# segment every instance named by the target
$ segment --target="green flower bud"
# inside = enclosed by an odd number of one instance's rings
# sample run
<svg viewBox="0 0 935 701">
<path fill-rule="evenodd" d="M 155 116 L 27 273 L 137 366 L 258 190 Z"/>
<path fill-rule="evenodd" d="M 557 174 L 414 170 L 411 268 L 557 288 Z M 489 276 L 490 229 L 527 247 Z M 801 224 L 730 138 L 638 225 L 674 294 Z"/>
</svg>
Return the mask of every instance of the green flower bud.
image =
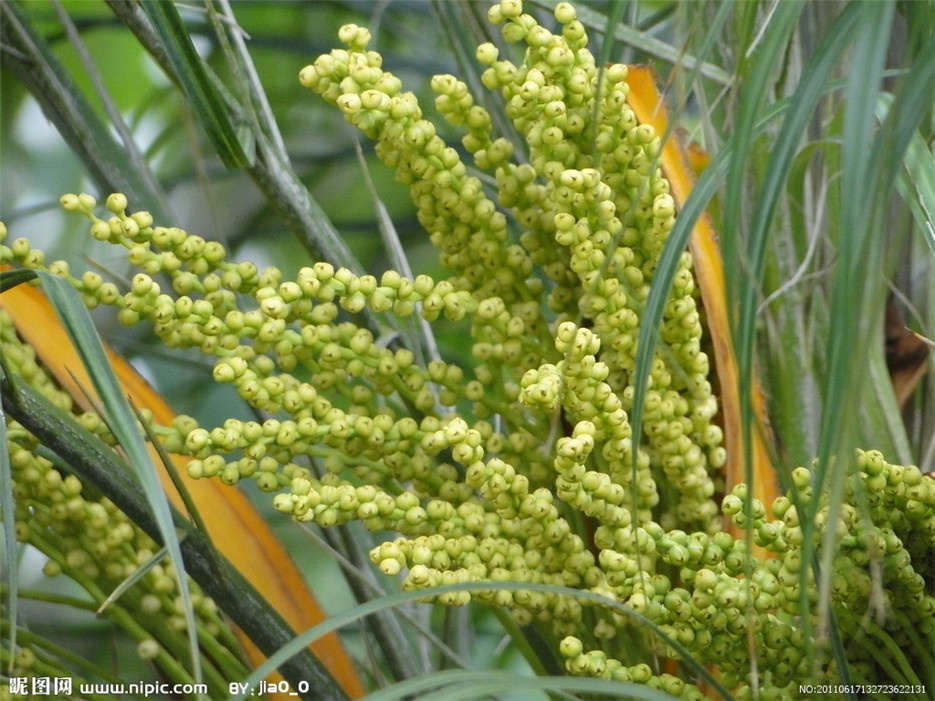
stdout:
<svg viewBox="0 0 935 701">
<path fill-rule="evenodd" d="M 113 213 L 119 215 L 124 213 L 128 205 L 128 201 L 125 195 L 118 193 L 113 193 L 107 197 L 105 204 L 106 208 Z"/>
<path fill-rule="evenodd" d="M 570 3 L 566 2 L 562 2 L 555 6 L 554 13 L 555 19 L 561 24 L 566 25 L 576 20 L 576 12 L 574 6 Z"/>
<path fill-rule="evenodd" d="M 143 660 L 152 660 L 159 656 L 161 648 L 158 642 L 150 638 L 139 641 L 137 648 L 137 655 Z"/>
</svg>

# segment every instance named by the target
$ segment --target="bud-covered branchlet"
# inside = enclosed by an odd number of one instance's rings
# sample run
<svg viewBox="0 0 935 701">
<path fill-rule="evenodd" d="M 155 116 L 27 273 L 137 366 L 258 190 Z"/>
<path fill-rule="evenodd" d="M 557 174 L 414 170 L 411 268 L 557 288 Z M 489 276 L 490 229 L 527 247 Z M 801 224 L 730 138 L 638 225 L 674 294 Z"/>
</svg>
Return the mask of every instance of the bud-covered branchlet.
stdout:
<svg viewBox="0 0 935 701">
<path fill-rule="evenodd" d="M 491 587 L 439 595 L 441 604 L 483 603 L 506 608 L 520 625 L 536 625 L 556 646 L 570 673 L 645 684 L 685 699 L 703 695 L 692 667 L 660 664 L 688 653 L 739 695 L 788 698 L 804 680 L 839 681 L 842 674 L 820 643 L 813 562 L 827 528 L 838 534 L 829 604 L 845 634 L 860 637 L 870 616 L 879 634 L 903 650 L 935 638 L 935 601 L 928 576 L 935 542 L 935 481 L 915 469 L 888 465 L 877 452 L 858 453 L 842 504 L 821 502 L 813 525 L 799 521 L 813 498 L 809 469 L 793 470 L 791 491 L 766 509 L 741 485 L 717 495 L 725 454 L 705 352 L 691 257 L 682 254 L 666 303 L 645 395 L 641 436 L 631 430 L 637 345 L 644 306 L 677 212 L 659 163 L 660 137 L 628 106 L 627 66 L 598 67 L 573 6 L 559 2 L 553 28 L 545 27 L 516 0 L 503 0 L 488 11 L 507 43 L 523 47 L 515 62 L 490 43 L 477 47 L 483 86 L 501 96 L 512 134 L 503 134 L 463 81 L 447 74 L 432 78 L 436 111 L 464 137 L 456 150 L 369 46 L 370 31 L 353 24 L 339 30 L 343 47 L 320 57 L 299 76 L 375 144 L 376 154 L 406 185 L 448 277 L 359 274 L 314 261 L 288 280 L 280 270 L 231 260 L 222 246 L 135 212 L 122 194 L 110 195 L 103 219 L 89 195 L 63 196 L 63 208 L 90 218 L 92 237 L 125 247 L 136 274 L 119 284 L 47 259 L 25 239 L 0 240 L 1 261 L 50 271 L 69 279 L 89 306 L 114 305 L 125 324 L 147 323 L 171 347 L 194 348 L 213 358 L 214 380 L 233 386 L 260 418 L 204 427 L 187 415 L 155 430 L 169 451 L 190 456 L 187 475 L 231 483 L 252 479 L 284 514 L 325 527 L 355 522 L 386 537 L 369 553 L 376 566 L 412 591 L 468 581 Z M 378 337 L 360 322 L 364 311 L 391 329 L 408 317 L 470 323 L 471 349 L 456 360 L 426 360 L 420 349 Z M 549 584 L 585 590 L 633 610 L 654 624 L 650 631 L 610 606 L 535 590 L 497 589 L 496 582 Z M 862 670 L 899 666 L 877 660 L 878 645 L 848 647 L 851 661 Z M 747 541 L 721 530 L 725 515 L 773 557 L 756 560 Z M 22 351 L 21 371 L 48 385 L 26 351 Z M 88 415 L 82 422 L 106 439 L 107 428 Z"/>
</svg>

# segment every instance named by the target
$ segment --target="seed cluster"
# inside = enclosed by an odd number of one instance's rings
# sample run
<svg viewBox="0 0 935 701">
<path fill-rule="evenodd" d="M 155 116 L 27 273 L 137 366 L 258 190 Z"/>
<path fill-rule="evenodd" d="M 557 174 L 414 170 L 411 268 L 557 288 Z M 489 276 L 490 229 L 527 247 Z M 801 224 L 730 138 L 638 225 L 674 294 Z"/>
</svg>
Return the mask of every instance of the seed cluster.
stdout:
<svg viewBox="0 0 935 701">
<path fill-rule="evenodd" d="M 339 31 L 343 45 L 302 70 L 299 80 L 341 110 L 347 120 L 376 142 L 376 154 L 410 188 L 420 219 L 449 273 L 447 278 L 360 275 L 317 262 L 287 281 L 280 270 L 231 261 L 223 247 L 177 228 L 158 227 L 147 212 L 128 213 L 126 197 L 110 195 L 104 220 L 89 195 L 65 195 L 62 206 L 90 218 L 92 237 L 125 247 L 138 273 L 124 286 L 87 271 L 78 277 L 21 238 L 0 247 L 0 261 L 49 270 L 69 279 L 89 306 L 113 305 L 126 325 L 147 322 L 168 346 L 196 349 L 214 359 L 214 380 L 232 385 L 261 418 L 208 428 L 187 415 L 155 430 L 170 451 L 191 456 L 189 476 L 233 483 L 252 478 L 282 513 L 326 527 L 357 521 L 374 533 L 392 533 L 370 553 L 375 565 L 413 591 L 460 582 L 552 584 L 595 592 L 649 618 L 664 638 L 591 601 L 535 590 L 496 589 L 433 596 L 449 606 L 474 600 L 508 609 L 520 625 L 534 625 L 558 649 L 570 673 L 645 683 L 686 699 L 704 695 L 688 666 L 663 674 L 659 659 L 681 660 L 683 651 L 712 666 L 739 697 L 752 693 L 751 658 L 756 655 L 757 687 L 767 699 L 794 696 L 803 680 L 837 681 L 841 674 L 822 646 L 813 562 L 827 527 L 840 533 L 828 604 L 853 644 L 847 651 L 857 672 L 875 680 L 895 663 L 880 660 L 880 644 L 923 650 L 935 637 L 932 571 L 935 540 L 935 481 L 915 469 L 889 465 L 875 452 L 857 454 L 842 506 L 821 502 L 816 523 L 799 521 L 812 502 L 811 470 L 793 471 L 794 488 L 767 510 L 738 485 L 721 500 L 720 471 L 725 459 L 689 254 L 683 254 L 668 298 L 648 384 L 641 436 L 632 432 L 633 375 L 642 311 L 677 212 L 657 160 L 660 137 L 629 108 L 626 66 L 597 67 L 583 26 L 567 2 L 555 6 L 556 31 L 544 27 L 515 0 L 504 0 L 488 12 L 508 44 L 524 44 L 521 62 L 503 59 L 494 43 L 477 47 L 484 87 L 500 94 L 516 139 L 496 133 L 491 116 L 457 77 L 434 77 L 435 110 L 465 132 L 460 149 L 448 145 L 398 78 L 384 70 L 366 29 L 349 24 Z M 471 363 L 423 359 L 419 349 L 380 340 L 359 321 L 363 310 L 389 321 L 414 316 L 470 323 Z M 761 561 L 721 526 L 725 514 L 775 556 Z M 107 438 L 107 429 L 88 416 L 86 424 Z M 803 600 L 813 618 L 801 619 Z"/>
</svg>

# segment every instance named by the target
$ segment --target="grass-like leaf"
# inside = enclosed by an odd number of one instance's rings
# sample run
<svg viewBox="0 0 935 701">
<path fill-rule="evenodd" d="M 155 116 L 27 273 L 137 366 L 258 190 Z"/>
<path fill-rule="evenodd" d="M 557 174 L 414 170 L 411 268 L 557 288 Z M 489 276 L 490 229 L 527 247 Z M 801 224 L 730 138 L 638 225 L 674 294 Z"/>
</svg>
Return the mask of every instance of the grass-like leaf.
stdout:
<svg viewBox="0 0 935 701">
<path fill-rule="evenodd" d="M 162 489 L 148 450 L 138 427 L 136 418 L 110 365 L 89 314 L 75 291 L 67 281 L 59 277 L 40 272 L 38 276 L 45 291 L 80 355 L 90 375 L 106 412 L 106 420 L 118 442 L 126 453 L 140 483 L 159 529 L 161 539 L 176 570 L 191 649 L 191 661 L 196 684 L 202 681 L 201 662 L 193 606 L 184 563 L 169 504 Z"/>
<path fill-rule="evenodd" d="M 169 211 L 170 207 L 163 191 L 147 161 L 134 140 L 129 128 L 111 94 L 107 89 L 100 71 L 90 55 L 77 27 L 59 2 L 54 3 L 56 15 L 66 33 L 70 44 L 78 55 L 85 73 L 92 82 L 97 99 L 103 107 L 113 131 L 118 135 L 128 165 L 123 170 L 130 172 L 144 181 L 150 194 L 159 198 L 159 207 L 164 211 Z"/>
<path fill-rule="evenodd" d="M 747 175 L 747 157 L 737 157 L 728 180 L 728 194 L 725 205 L 725 255 L 729 269 L 728 280 L 734 280 L 740 302 L 737 324 L 737 353 L 740 370 L 739 395 L 742 403 L 741 414 L 747 418 L 753 413 L 750 404 L 756 337 L 756 313 L 761 297 L 760 287 L 775 209 L 785 190 L 801 137 L 826 86 L 830 75 L 848 41 L 853 12 L 845 11 L 823 39 L 797 88 L 779 134 L 773 144 L 765 178 L 753 210 L 753 219 L 748 236 L 749 243 L 742 254 L 740 242 L 743 182 Z M 767 78 L 783 50 L 787 36 L 792 30 L 802 8 L 786 2 L 778 10 L 777 30 L 765 38 L 751 69 L 750 82 L 760 87 L 747 91 L 741 108 L 738 129 L 739 155 L 748 153 L 753 147 L 753 129 L 768 82 Z M 744 451 L 748 456 L 752 446 L 752 424 L 745 420 L 743 432 Z M 807 568 L 802 568 L 800 586 L 804 587 L 800 603 L 803 613 L 809 610 L 805 583 Z M 839 644 L 833 648 L 840 664 L 845 658 Z M 752 496 L 748 495 L 745 507 L 750 513 Z M 750 482 L 754 475 L 748 474 L 746 480 Z"/>
<path fill-rule="evenodd" d="M 935 255 L 935 157 L 919 133 L 912 137 L 905 159 L 905 171 L 900 177 L 897 185 L 900 194 L 908 206 L 925 241 L 933 255 Z"/>
<path fill-rule="evenodd" d="M 755 270 L 748 269 L 754 254 L 741 253 L 741 224 L 743 189 L 758 122 L 765 110 L 771 74 L 779 61 L 803 7 L 801 3 L 787 2 L 777 6 L 749 69 L 749 73 L 743 77 L 744 88 L 741 94 L 733 144 L 735 150 L 726 182 L 722 240 L 728 300 L 740 300 L 740 306 L 727 310 L 735 315 L 735 348 L 739 372 L 737 392 L 740 404 L 742 450 L 744 456 L 745 480 L 749 485 L 753 480 L 752 466 L 753 414 L 752 402 L 754 321 L 751 311 L 755 309 L 757 279 Z M 776 165 L 772 172 L 778 171 L 773 189 L 780 187 L 783 179 L 782 165 Z M 758 206 L 756 212 L 765 220 L 769 217 L 768 207 Z M 756 246 L 756 232 L 751 232 L 750 238 Z M 758 239 L 765 241 L 765 228 Z M 747 513 L 751 508 L 748 495 Z"/>
<path fill-rule="evenodd" d="M 840 506 L 850 441 L 854 440 L 853 410 L 860 398 L 864 369 L 864 355 L 853 352 L 854 339 L 872 338 L 872 324 L 880 318 L 883 261 L 887 242 L 879 233 L 884 225 L 888 203 L 906 151 L 921 120 L 931 111 L 934 75 L 931 56 L 917 61 L 906 77 L 885 122 L 877 128 L 876 111 L 881 86 L 893 6 L 857 4 L 860 15 L 854 31 L 854 53 L 845 97 L 842 140 L 841 224 L 840 262 L 834 282 L 831 311 L 832 325 L 828 346 L 829 372 L 826 396 L 830 410 L 825 413 L 819 463 L 815 478 L 818 491 L 826 483 L 829 494 L 829 522 L 835 522 Z M 822 542 L 819 613 L 828 609 L 832 558 L 834 554 L 834 535 L 826 531 Z M 816 527 L 809 521 L 805 530 L 806 543 Z"/>
<path fill-rule="evenodd" d="M 551 698 L 578 700 L 577 693 L 593 694 L 605 699 L 620 698 L 647 701 L 674 701 L 678 697 L 642 684 L 593 678 L 558 676 L 544 676 L 530 677 L 497 670 L 448 670 L 401 682 L 367 696 L 365 701 L 400 701 L 417 697 L 422 701 L 473 701 L 486 698 L 499 693 L 505 694 L 522 688 L 526 694 L 539 691 Z"/>
<path fill-rule="evenodd" d="M 48 656 L 67 665 L 72 670 L 88 679 L 116 684 L 120 684 L 120 679 L 108 670 L 90 661 L 86 657 L 64 647 L 49 638 L 27 629 L 20 629 L 17 634 L 22 645 L 27 645 L 38 652 L 40 656 Z M 79 610 L 93 611 L 93 607 L 84 599 L 30 590 L 22 589 L 19 597 L 48 605 L 60 605 Z M 108 701 L 114 697 L 94 694 L 84 697 L 93 701 Z M 0 633 L 7 633 L 5 629 L 12 624 L 6 619 L 0 622 Z"/>
<path fill-rule="evenodd" d="M 15 506 L 13 499 L 13 479 L 9 452 L 6 448 L 7 443 L 6 419 L 0 404 L 0 446 L 4 446 L 0 451 L 0 513 L 2 513 L 3 541 L 3 570 L 2 583 L 6 592 L 6 606 L 7 618 L 10 622 L 8 633 L 8 650 L 16 650 L 18 607 L 18 550 L 16 534 Z M 11 656 L 8 673 L 13 670 L 13 657 Z M 7 369 L 3 367 L 1 372 L 6 373 Z"/>
<path fill-rule="evenodd" d="M 117 601 L 124 593 L 138 582 L 166 557 L 168 553 L 167 549 L 163 546 L 150 558 L 137 569 L 128 577 L 121 582 L 96 609 L 96 613 L 100 615 L 113 603 Z"/>
<path fill-rule="evenodd" d="M 569 596 L 585 602 L 606 607 L 630 619 L 632 624 L 644 627 L 677 652 L 684 664 L 725 699 L 734 698 L 728 689 L 705 667 L 696 661 L 683 645 L 664 633 L 657 625 L 635 610 L 617 601 L 595 592 L 529 582 L 506 581 L 486 582 L 468 582 L 404 592 L 373 600 L 342 612 L 304 632 L 299 635 L 273 655 L 246 680 L 244 690 L 231 696 L 229 701 L 243 701 L 250 696 L 250 690 L 256 688 L 260 681 L 280 665 L 302 650 L 319 637 L 372 614 L 427 597 L 461 591 L 481 591 L 493 589 L 511 591 L 524 590 L 544 593 L 557 596 Z M 369 695 L 367 701 L 384 697 Z M 597 683 L 603 680 L 589 680 Z"/>
<path fill-rule="evenodd" d="M 830 460 L 853 438 L 847 427 L 852 424 L 855 393 L 861 373 L 861 355 L 852 353 L 854 338 L 868 338 L 867 330 L 874 313 L 868 302 L 881 285 L 877 264 L 882 258 L 882 238 L 871 236 L 871 223 L 876 217 L 873 210 L 880 206 L 874 184 L 876 164 L 869 159 L 872 150 L 876 103 L 882 80 L 883 62 L 891 15 L 882 4 L 856 4 L 848 7 L 835 26 L 846 18 L 852 21 L 848 36 L 854 47 L 848 79 L 844 92 L 844 118 L 842 138 L 840 234 L 840 260 L 832 289 L 831 312 L 832 325 L 828 346 L 829 373 L 826 389 L 826 402 L 834 410 L 824 412 L 815 485 L 820 492 L 826 484 Z M 828 485 L 835 486 L 832 478 Z"/>
<path fill-rule="evenodd" d="M 188 103 L 199 117 L 199 121 L 205 128 L 219 156 L 228 168 L 240 168 L 251 164 L 255 157 L 252 148 L 248 150 L 215 85 L 210 79 L 203 62 L 197 52 L 177 10 L 172 2 L 155 2 L 141 5 L 165 51 L 165 55 L 172 66 Z"/>
</svg>

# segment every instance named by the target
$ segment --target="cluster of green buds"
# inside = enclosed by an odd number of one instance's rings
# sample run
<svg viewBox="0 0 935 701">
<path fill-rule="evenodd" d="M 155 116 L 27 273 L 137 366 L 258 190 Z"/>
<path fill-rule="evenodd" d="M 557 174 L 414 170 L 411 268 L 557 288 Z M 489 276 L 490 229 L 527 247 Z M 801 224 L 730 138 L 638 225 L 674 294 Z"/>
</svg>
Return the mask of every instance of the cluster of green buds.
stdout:
<svg viewBox="0 0 935 701">
<path fill-rule="evenodd" d="M 739 693 L 794 694 L 803 679 L 840 679 L 836 662 L 803 653 L 820 636 L 812 567 L 825 527 L 842 529 L 828 605 L 855 637 L 868 630 L 866 612 L 880 607 L 875 637 L 910 645 L 909 619 L 926 641 L 935 637 L 931 582 L 922 576 L 935 551 L 935 482 L 912 468 L 889 466 L 873 453 L 859 454 L 845 505 L 829 504 L 816 524 L 799 523 L 797 515 L 810 502 L 810 471 L 794 472 L 795 488 L 767 510 L 738 486 L 722 500 L 724 454 L 689 254 L 683 254 L 669 293 L 646 391 L 641 434 L 633 435 L 634 375 L 642 312 L 677 212 L 659 165 L 660 137 L 628 107 L 627 66 L 597 67 L 583 27 L 568 2 L 555 6 L 555 31 L 541 25 L 517 0 L 503 0 L 488 12 L 508 44 L 525 44 L 519 62 L 503 58 L 492 43 L 477 48 L 484 86 L 500 95 L 516 138 L 495 132 L 492 116 L 455 76 L 434 77 L 435 108 L 452 125 L 465 129 L 461 150 L 447 144 L 397 77 L 384 70 L 366 29 L 350 24 L 339 31 L 343 45 L 301 71 L 300 81 L 339 108 L 348 121 L 376 142 L 376 154 L 410 188 L 420 219 L 450 276 L 361 275 L 318 261 L 287 280 L 279 269 L 230 260 L 222 245 L 155 223 L 147 212 L 128 213 L 126 197 L 111 194 L 104 219 L 88 195 L 65 195 L 62 205 L 91 219 L 91 236 L 125 247 L 138 273 L 123 287 L 92 272 L 76 276 L 20 239 L 0 247 L 0 261 L 50 270 L 69 279 L 89 306 L 114 305 L 123 324 L 148 322 L 167 346 L 195 348 L 214 359 L 214 379 L 233 386 L 260 418 L 205 428 L 186 415 L 156 430 L 168 450 L 190 456 L 189 476 L 233 483 L 252 478 L 282 513 L 325 527 L 357 521 L 374 533 L 394 534 L 370 552 L 375 565 L 413 591 L 462 582 L 493 583 L 490 589 L 441 593 L 436 600 L 454 606 L 474 600 L 508 609 L 520 625 L 535 625 L 560 653 L 570 673 L 645 683 L 689 699 L 704 694 L 688 665 L 662 670 L 662 658 L 716 665 L 723 682 Z M 365 321 L 375 317 L 390 327 L 411 316 L 470 324 L 472 364 L 432 359 L 403 334 L 387 343 Z M 495 587 L 504 581 L 577 588 L 624 605 L 654 625 L 641 628 L 613 608 L 559 593 Z M 775 556 L 758 561 L 745 541 L 722 530 L 725 514 Z M 873 634 L 852 660 L 871 678 Z M 814 620 L 802 620 L 802 601 L 813 608 Z"/>
<path fill-rule="evenodd" d="M 472 319 L 477 378 L 489 388 L 503 386 L 506 401 L 516 401 L 516 377 L 558 397 L 566 388 L 553 371 L 561 352 L 552 353 L 559 324 L 567 321 L 593 330 L 600 343 L 604 386 L 622 411 L 610 421 L 620 423 L 632 408 L 632 381 L 641 313 L 667 236 L 674 223 L 675 204 L 656 161 L 661 142 L 650 126 L 639 124 L 627 101 L 626 65 L 612 65 L 601 73 L 588 49 L 585 31 L 568 2 L 555 7 L 561 33 L 553 33 L 522 12 L 521 1 L 495 4 L 488 14 L 508 42 L 528 44 L 521 64 L 501 59 L 494 44 L 481 44 L 476 56 L 485 67 L 483 85 L 502 94 L 507 114 L 528 152 L 521 155 L 505 136 L 495 136 L 491 116 L 472 96 L 465 83 L 448 74 L 432 79 L 437 108 L 450 123 L 468 127 L 462 143 L 475 162 L 470 170 L 454 147 L 446 145 L 411 93 L 402 91 L 400 80 L 381 68 L 381 56 L 366 49 L 370 32 L 353 24 L 343 27 L 340 37 L 348 48 L 332 51 L 301 71 L 300 80 L 340 108 L 347 120 L 377 142 L 376 153 L 411 189 L 420 220 L 441 252 L 441 262 L 454 273 L 449 282 L 482 305 Z M 661 496 L 660 517 L 667 526 L 678 523 L 712 533 L 719 525 L 713 474 L 724 463 L 721 430 L 711 421 L 718 409 L 707 378 L 709 362 L 701 347 L 701 324 L 695 299 L 690 255 L 682 256 L 665 314 L 645 408 L 645 428 L 639 444 L 650 462 L 641 478 L 640 517 L 647 517 Z M 567 422 L 611 412 L 588 395 L 584 404 L 565 408 Z M 631 472 L 625 450 L 615 444 L 606 450 L 604 472 Z M 544 422 L 556 411 L 558 402 L 546 398 L 533 408 Z M 497 189 L 489 195 L 482 185 L 485 170 Z M 666 481 L 665 495 L 655 496 L 654 480 Z M 568 361 L 565 372 L 577 369 Z"/>
<path fill-rule="evenodd" d="M 601 559 L 616 598 L 651 620 L 667 640 L 662 653 L 671 659 L 682 659 L 684 649 L 697 661 L 717 668 L 725 685 L 743 698 L 752 693 L 749 675 L 753 656 L 762 674 L 756 685 L 769 699 L 798 697 L 803 679 L 841 682 L 841 670 L 829 651 L 829 640 L 800 617 L 802 610 L 818 611 L 820 591 L 814 567 L 821 559 L 822 541 L 830 529 L 836 535 L 827 606 L 834 614 L 840 635 L 848 641 L 847 654 L 850 672 L 866 684 L 887 676 L 886 669 L 908 657 L 911 664 L 923 665 L 935 635 L 935 595 L 929 578 L 935 543 L 935 480 L 913 467 L 889 465 L 878 451 L 858 451 L 841 502 L 833 507 L 826 493 L 812 505 L 812 471 L 799 466 L 792 473 L 793 488 L 771 504 L 772 520 L 761 502 L 748 496 L 746 485 L 739 484 L 723 500 L 722 508 L 738 528 L 751 529 L 755 543 L 774 555 L 762 561 L 749 556 L 746 542 L 721 532 L 711 536 L 677 530 L 663 531 L 657 524 L 647 524 L 629 539 L 640 544 L 644 559 L 637 563 L 631 553 L 603 549 Z M 560 650 L 570 672 L 626 681 L 634 680 L 634 668 L 608 655 L 606 642 L 589 649 L 578 636 L 564 638 Z M 654 673 L 652 685 L 672 691 L 672 680 Z M 680 693 L 686 698 L 700 697 L 700 690 L 687 684 Z M 800 520 L 799 513 L 816 513 L 813 521 Z"/>
<path fill-rule="evenodd" d="M 138 655 L 182 681 L 191 682 L 191 676 L 179 663 L 188 648 L 187 626 L 176 573 L 171 563 L 160 561 L 159 548 L 128 516 L 47 453 L 43 453 L 35 437 L 19 423 L 7 417 L 7 441 L 14 488 L 16 539 L 35 548 L 47 558 L 42 571 L 49 577 L 65 576 L 79 585 L 98 607 L 129 579 L 133 585 L 101 609 L 101 614 L 136 640 Z M 77 410 L 71 396 L 61 388 L 38 361 L 34 349 L 21 341 L 8 312 L 0 310 L 0 348 L 6 369 L 22 378 L 60 409 L 72 413 L 84 429 L 112 441 L 110 432 L 97 412 Z M 81 679 L 59 648 L 39 635 L 23 630 L 18 637 L 22 645 L 11 660 L 3 657 L 4 670 L 12 669 L 12 676 L 54 676 Z M 236 661 L 241 646 L 219 612 L 214 601 L 189 580 L 195 617 L 207 652 L 215 659 L 236 665 L 236 673 L 247 673 L 247 664 Z"/>
</svg>

